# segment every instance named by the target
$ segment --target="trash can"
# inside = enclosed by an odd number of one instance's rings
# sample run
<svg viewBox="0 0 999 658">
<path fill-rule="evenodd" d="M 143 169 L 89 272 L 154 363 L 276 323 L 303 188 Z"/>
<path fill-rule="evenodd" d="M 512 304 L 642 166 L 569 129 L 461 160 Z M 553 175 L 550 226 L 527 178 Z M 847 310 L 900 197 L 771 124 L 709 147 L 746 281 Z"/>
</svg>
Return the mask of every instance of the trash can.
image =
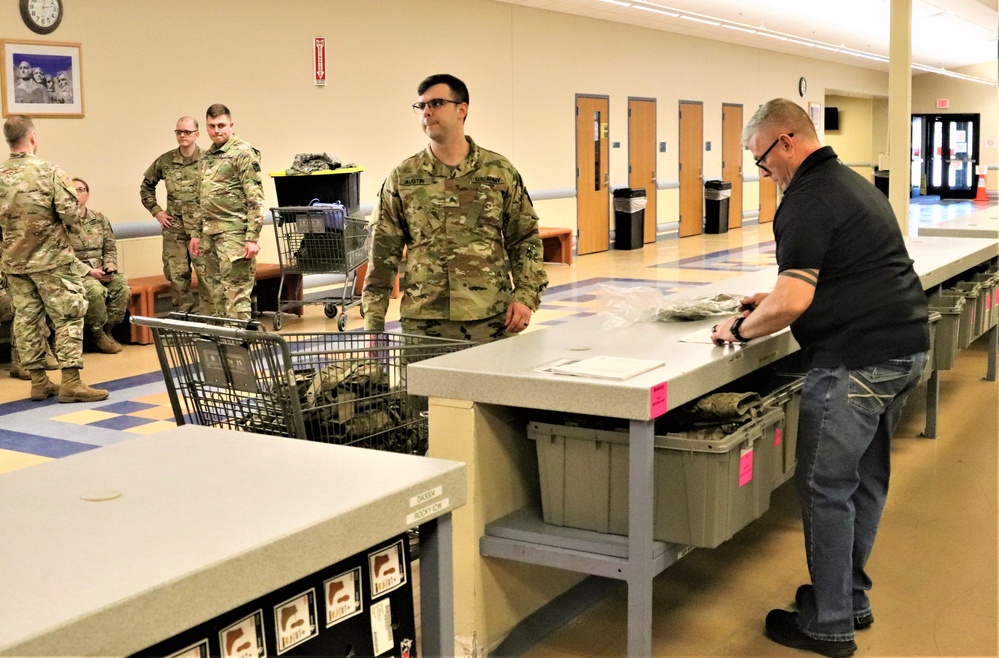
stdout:
<svg viewBox="0 0 999 658">
<path fill-rule="evenodd" d="M 719 180 L 707 180 L 705 184 L 705 223 L 704 232 L 711 234 L 725 233 L 728 229 L 728 221 L 731 192 L 731 182 Z"/>
<path fill-rule="evenodd" d="M 874 172 L 874 181 L 875 185 L 886 197 L 889 196 L 889 187 L 890 181 L 889 170 L 878 170 Z"/>
<path fill-rule="evenodd" d="M 644 211 L 647 201 L 645 188 L 620 188 L 613 191 L 615 214 L 615 249 L 622 250 L 641 249 L 644 243 Z"/>
</svg>

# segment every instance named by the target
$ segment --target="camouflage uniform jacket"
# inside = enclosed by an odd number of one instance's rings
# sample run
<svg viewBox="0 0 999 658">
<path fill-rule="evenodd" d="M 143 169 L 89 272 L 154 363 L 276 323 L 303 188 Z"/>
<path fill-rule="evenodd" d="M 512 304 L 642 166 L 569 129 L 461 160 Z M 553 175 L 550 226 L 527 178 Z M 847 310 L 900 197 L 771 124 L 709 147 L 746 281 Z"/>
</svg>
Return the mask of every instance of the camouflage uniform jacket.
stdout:
<svg viewBox="0 0 999 658">
<path fill-rule="evenodd" d="M 89 269 L 110 267 L 117 272 L 117 248 L 110 221 L 101 213 L 87 209 L 86 216 L 82 219 L 79 232 L 70 234 L 70 242 L 73 248 L 77 259 L 87 265 Z"/>
<path fill-rule="evenodd" d="M 70 244 L 67 227 L 75 231 L 80 221 L 78 200 L 73 183 L 62 169 L 29 153 L 11 153 L 11 158 L 0 166 L 0 230 L 3 236 L 0 270 L 12 274 L 24 274 L 50 270 L 59 266 L 75 262 L 74 252 Z"/>
<path fill-rule="evenodd" d="M 158 205 L 156 197 L 156 186 L 160 180 L 164 180 L 167 193 L 167 205 L 166 212 L 176 219 L 180 219 L 189 234 L 193 231 L 193 206 L 197 199 L 198 187 L 201 179 L 199 162 L 205 153 L 200 147 L 195 146 L 195 153 L 189 158 L 184 157 L 178 148 L 163 154 L 152 163 L 146 171 L 140 184 L 140 197 L 143 205 L 153 217 L 164 209 Z"/>
<path fill-rule="evenodd" d="M 438 161 L 429 147 L 400 164 L 384 182 L 373 223 L 370 259 L 363 292 L 368 329 L 377 330 L 383 325 L 391 289 L 403 251 L 406 246 L 406 269 L 402 283 L 401 316 L 415 319 L 480 320 L 503 313 L 512 302 L 519 302 L 536 311 L 548 281 L 543 265 L 543 251 L 537 225 L 539 221 L 519 173 L 505 157 L 482 148 L 467 137 L 470 147 L 467 157 L 454 169 Z"/>
<path fill-rule="evenodd" d="M 200 160 L 201 177 L 198 189 L 198 203 L 195 209 L 192 236 L 200 238 L 202 234 L 216 234 L 234 231 L 245 230 L 245 241 L 257 242 L 263 225 L 264 201 L 260 170 L 260 154 L 258 150 L 234 135 L 221 148 L 213 145 Z"/>
</svg>

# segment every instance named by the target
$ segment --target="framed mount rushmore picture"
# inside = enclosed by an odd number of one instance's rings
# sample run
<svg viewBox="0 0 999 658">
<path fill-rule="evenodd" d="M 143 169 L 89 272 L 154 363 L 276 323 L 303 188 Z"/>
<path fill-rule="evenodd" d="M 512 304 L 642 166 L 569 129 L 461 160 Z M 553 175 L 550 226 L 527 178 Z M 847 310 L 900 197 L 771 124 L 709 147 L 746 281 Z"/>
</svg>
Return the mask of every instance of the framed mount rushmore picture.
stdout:
<svg viewBox="0 0 999 658">
<path fill-rule="evenodd" d="M 79 118 L 84 117 L 82 86 L 81 46 L 77 43 L 68 43 L 33 41 L 3 40 L 0 44 L 2 51 L 2 103 L 4 117 L 20 114 L 36 117 L 56 117 Z"/>
</svg>

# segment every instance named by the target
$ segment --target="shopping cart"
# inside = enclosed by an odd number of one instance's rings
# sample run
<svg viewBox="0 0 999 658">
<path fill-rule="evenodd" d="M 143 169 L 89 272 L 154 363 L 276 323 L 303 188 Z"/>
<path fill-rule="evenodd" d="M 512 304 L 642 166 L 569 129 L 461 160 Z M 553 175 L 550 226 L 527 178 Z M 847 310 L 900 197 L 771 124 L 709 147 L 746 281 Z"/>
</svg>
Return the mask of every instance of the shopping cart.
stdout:
<svg viewBox="0 0 999 658">
<path fill-rule="evenodd" d="M 355 294 L 356 271 L 366 260 L 367 225 L 364 219 L 348 215 L 343 205 L 335 203 L 307 206 L 293 206 L 272 208 L 281 276 L 278 294 L 278 307 L 272 324 L 276 331 L 282 328 L 282 311 L 308 304 L 323 304 L 326 317 L 333 318 L 340 312 L 337 326 L 340 331 L 345 330 L 347 309 L 360 305 L 360 297 Z M 320 297 L 307 300 L 282 301 L 281 295 L 288 275 L 321 274 L 342 274 L 344 279 L 339 296 Z"/>
<path fill-rule="evenodd" d="M 151 329 L 177 425 L 194 424 L 413 454 L 425 454 L 427 446 L 427 399 L 407 393 L 406 364 L 470 347 L 471 343 L 447 339 L 377 332 L 275 334 L 262 331 L 259 323 L 174 313 L 164 319 L 132 316 L 131 322 Z"/>
</svg>

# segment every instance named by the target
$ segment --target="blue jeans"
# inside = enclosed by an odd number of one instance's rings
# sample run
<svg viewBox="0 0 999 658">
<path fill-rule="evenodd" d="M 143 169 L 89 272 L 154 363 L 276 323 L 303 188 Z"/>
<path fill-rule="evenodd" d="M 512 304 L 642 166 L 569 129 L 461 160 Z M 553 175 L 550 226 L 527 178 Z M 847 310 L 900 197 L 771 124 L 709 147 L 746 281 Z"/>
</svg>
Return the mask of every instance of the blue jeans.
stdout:
<svg viewBox="0 0 999 658">
<path fill-rule="evenodd" d="M 833 641 L 853 640 L 853 618 L 871 613 L 867 592 L 873 584 L 864 570 L 872 549 L 888 491 L 890 468 L 890 442 L 909 392 L 918 382 L 926 361 L 926 353 L 921 353 L 853 370 L 845 368 L 813 368 L 807 373 L 802 393 L 795 480 L 802 508 L 806 555 L 814 593 L 803 601 L 797 620 L 804 634 L 817 639 Z"/>
</svg>

